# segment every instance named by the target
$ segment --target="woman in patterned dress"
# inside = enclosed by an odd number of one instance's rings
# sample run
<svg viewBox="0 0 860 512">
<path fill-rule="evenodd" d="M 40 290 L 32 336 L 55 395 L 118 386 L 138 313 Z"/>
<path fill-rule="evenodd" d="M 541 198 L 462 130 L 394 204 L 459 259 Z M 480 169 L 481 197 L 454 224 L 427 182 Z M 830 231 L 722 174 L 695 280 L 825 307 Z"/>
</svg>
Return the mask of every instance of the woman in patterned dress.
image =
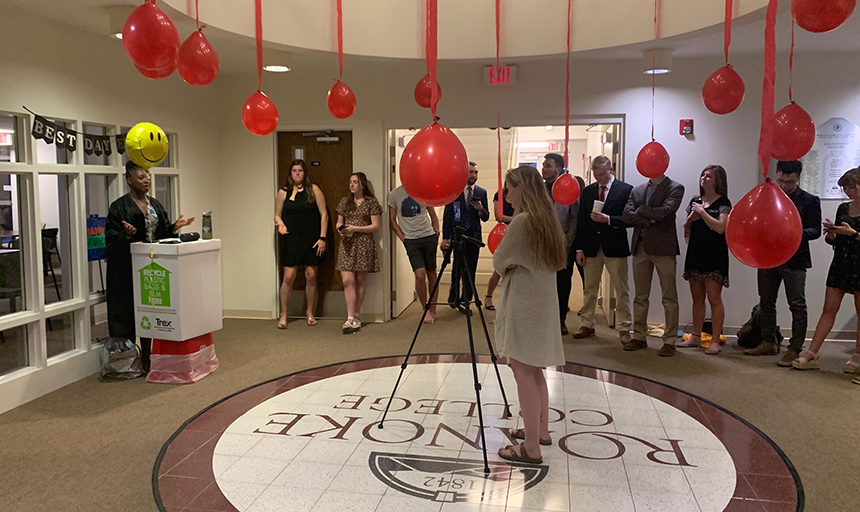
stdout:
<svg viewBox="0 0 860 512">
<path fill-rule="evenodd" d="M 725 229 L 732 205 L 727 196 L 727 177 L 724 168 L 718 165 L 709 165 L 702 172 L 700 176 L 699 196 L 694 197 L 687 208 L 688 216 L 684 225 L 685 233 L 690 233 L 683 274 L 683 278 L 689 282 L 693 304 L 693 331 L 690 338 L 677 346 L 682 347 L 696 347 L 702 345 L 701 334 L 705 316 L 705 303 L 706 297 L 711 307 L 713 329 L 712 340 L 705 353 L 711 355 L 720 353 L 720 341 L 725 313 L 721 293 L 723 287 L 728 287 L 729 253 L 725 237 Z"/>
<path fill-rule="evenodd" d="M 358 331 L 361 327 L 359 315 L 366 291 L 366 278 L 368 272 L 379 272 L 379 266 L 373 234 L 380 229 L 382 208 L 369 188 L 366 175 L 360 171 L 350 176 L 349 186 L 351 195 L 341 199 L 336 209 L 337 216 L 337 228 L 341 238 L 341 242 L 336 267 L 341 273 L 344 289 L 348 318 L 342 327 L 344 335 Z"/>
<path fill-rule="evenodd" d="M 840 204 L 837 209 L 835 221 L 826 218 L 823 224 L 826 242 L 834 247 L 833 259 L 827 277 L 823 311 L 815 330 L 810 348 L 800 357 L 793 361 L 792 366 L 799 370 L 820 369 L 821 364 L 819 351 L 834 324 L 836 316 L 846 293 L 853 295 L 855 308 L 860 317 L 860 167 L 848 171 L 839 179 L 838 184 L 850 201 Z M 852 374 L 860 374 L 860 337 L 859 335 L 853 356 L 845 365 L 843 371 Z M 860 385 L 860 378 L 855 377 L 852 382 Z"/>
</svg>

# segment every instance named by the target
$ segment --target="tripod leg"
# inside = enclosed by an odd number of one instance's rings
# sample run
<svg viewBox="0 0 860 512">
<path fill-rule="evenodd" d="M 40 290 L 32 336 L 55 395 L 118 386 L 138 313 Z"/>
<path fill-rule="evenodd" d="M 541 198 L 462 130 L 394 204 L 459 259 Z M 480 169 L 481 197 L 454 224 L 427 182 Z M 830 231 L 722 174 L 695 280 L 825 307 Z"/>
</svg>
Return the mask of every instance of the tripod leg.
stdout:
<svg viewBox="0 0 860 512">
<path fill-rule="evenodd" d="M 478 412 L 480 433 L 484 462 L 484 474 L 490 474 L 487 455 L 485 431 L 481 402 L 481 386 L 477 369 L 476 355 L 472 330 L 471 319 L 471 303 L 466 303 L 466 311 L 467 329 L 472 365 L 473 378 L 476 397 L 476 404 Z M 471 286 L 474 293 L 474 284 L 465 263 L 465 257 L 461 251 L 457 251 L 455 247 L 455 258 L 462 264 L 459 265 L 463 282 Z"/>
<path fill-rule="evenodd" d="M 486 322 L 480 302 L 477 298 L 479 297 L 475 284 L 466 271 L 468 281 L 468 285 L 472 288 L 473 295 L 476 299 L 476 303 L 478 312 L 491 358 L 498 381 L 505 407 L 503 417 L 508 418 L 512 417 L 512 415 L 500 374 L 497 362 L 497 357 L 493 349 Z"/>
<path fill-rule="evenodd" d="M 382 418 L 377 428 L 382 429 L 392 401 L 407 366 L 408 360 L 413 350 L 427 313 L 432 303 L 432 298 L 439 286 L 446 267 L 450 260 L 445 257 L 438 273 L 437 278 L 428 297 L 428 301 L 425 303 L 423 313 L 419 322 L 412 341 L 402 364 L 400 372 L 391 393 Z"/>
</svg>

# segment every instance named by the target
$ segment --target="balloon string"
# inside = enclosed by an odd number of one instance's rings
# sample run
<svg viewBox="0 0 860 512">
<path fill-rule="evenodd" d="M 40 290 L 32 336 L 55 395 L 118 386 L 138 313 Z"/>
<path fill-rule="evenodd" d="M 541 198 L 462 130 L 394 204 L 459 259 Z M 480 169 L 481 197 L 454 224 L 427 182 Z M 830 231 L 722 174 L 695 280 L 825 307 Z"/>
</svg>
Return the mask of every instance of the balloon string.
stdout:
<svg viewBox="0 0 860 512">
<path fill-rule="evenodd" d="M 656 51 L 652 51 L 652 65 L 651 69 L 652 85 L 651 126 L 651 138 L 652 142 L 655 141 L 654 133 L 655 131 L 655 83 Z M 655 40 L 659 38 L 658 7 L 658 0 L 655 0 L 654 5 L 654 17 L 653 21 L 654 25 L 654 34 Z"/>
<path fill-rule="evenodd" d="M 497 185 L 498 189 L 497 214 L 498 218 L 502 218 L 503 214 L 504 192 L 503 194 L 502 173 L 501 143 L 500 108 L 500 89 L 496 87 L 497 127 L 496 126 L 497 140 Z M 495 0 L 496 58 L 496 72 L 500 67 L 500 0 Z"/>
<path fill-rule="evenodd" d="M 437 72 L 437 30 L 438 0 L 427 0 L 427 23 L 426 44 L 427 62 L 431 85 L 431 112 L 435 123 L 436 115 L 436 109 L 439 98 L 437 87 L 436 70 Z"/>
<path fill-rule="evenodd" d="M 724 34 L 724 44 L 725 64 L 728 65 L 729 59 L 729 49 L 731 42 L 731 29 L 733 13 L 733 0 L 726 0 L 725 9 Z"/>
<path fill-rule="evenodd" d="M 775 51 L 775 28 L 778 0 L 769 0 L 767 9 L 764 48 L 764 73 L 762 93 L 761 123 L 758 156 L 762 169 L 762 174 L 767 177 L 771 152 L 773 126 L 774 104 Z"/>
<path fill-rule="evenodd" d="M 659 8 L 658 6 L 659 0 L 655 0 L 654 5 L 654 39 L 660 39 L 660 34 L 658 20 L 658 12 Z"/>
<path fill-rule="evenodd" d="M 789 58 L 789 86 L 788 88 L 789 102 L 793 104 L 792 92 L 793 70 L 793 57 L 794 53 L 795 33 L 795 21 L 792 16 L 791 35 L 791 42 Z"/>
<path fill-rule="evenodd" d="M 342 79 L 343 63 L 343 39 L 342 16 L 342 0 L 337 0 L 336 4 L 337 18 L 337 33 L 338 55 L 339 75 L 339 79 Z"/>
<path fill-rule="evenodd" d="M 262 27 L 261 0 L 255 0 L 255 26 L 256 48 L 258 82 L 258 90 L 261 90 L 262 84 L 262 68 L 263 58 L 262 35 Z"/>
<path fill-rule="evenodd" d="M 568 0 L 567 17 L 567 42 L 566 65 L 565 98 L 565 128 L 564 151 L 564 165 L 566 169 L 570 169 L 569 162 L 569 138 L 570 116 L 569 86 L 570 82 L 570 77 L 571 25 L 571 16 L 572 0 Z"/>
</svg>

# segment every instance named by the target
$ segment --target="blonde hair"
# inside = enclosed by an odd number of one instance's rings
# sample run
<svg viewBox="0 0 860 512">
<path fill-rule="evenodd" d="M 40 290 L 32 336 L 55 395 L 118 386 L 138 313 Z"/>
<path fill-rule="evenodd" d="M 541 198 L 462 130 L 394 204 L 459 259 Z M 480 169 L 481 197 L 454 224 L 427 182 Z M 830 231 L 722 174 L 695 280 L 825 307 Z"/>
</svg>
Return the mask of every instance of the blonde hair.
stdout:
<svg viewBox="0 0 860 512">
<path fill-rule="evenodd" d="M 846 185 L 860 186 L 860 168 L 853 168 L 844 173 L 839 179 L 837 184 L 841 187 L 848 186 Z"/>
<path fill-rule="evenodd" d="M 526 213 L 524 220 L 526 227 L 527 239 L 532 255 L 536 261 L 543 264 L 550 269 L 557 270 L 565 267 L 567 262 L 567 250 L 565 246 L 565 238 L 554 207 L 540 173 L 533 166 L 521 166 L 507 172 L 506 180 L 512 186 L 522 188 L 519 203 L 515 210 L 515 216 Z"/>
</svg>

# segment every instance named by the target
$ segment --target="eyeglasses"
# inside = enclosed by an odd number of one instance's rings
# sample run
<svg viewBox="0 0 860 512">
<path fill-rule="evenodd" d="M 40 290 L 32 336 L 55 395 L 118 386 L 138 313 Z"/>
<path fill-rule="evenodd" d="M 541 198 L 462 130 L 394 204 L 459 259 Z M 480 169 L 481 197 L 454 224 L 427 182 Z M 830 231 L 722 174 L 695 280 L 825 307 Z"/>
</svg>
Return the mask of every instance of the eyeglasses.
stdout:
<svg viewBox="0 0 860 512">
<path fill-rule="evenodd" d="M 777 178 L 777 183 L 781 185 L 793 186 L 798 184 L 800 180 L 786 180 L 781 178 Z"/>
</svg>

